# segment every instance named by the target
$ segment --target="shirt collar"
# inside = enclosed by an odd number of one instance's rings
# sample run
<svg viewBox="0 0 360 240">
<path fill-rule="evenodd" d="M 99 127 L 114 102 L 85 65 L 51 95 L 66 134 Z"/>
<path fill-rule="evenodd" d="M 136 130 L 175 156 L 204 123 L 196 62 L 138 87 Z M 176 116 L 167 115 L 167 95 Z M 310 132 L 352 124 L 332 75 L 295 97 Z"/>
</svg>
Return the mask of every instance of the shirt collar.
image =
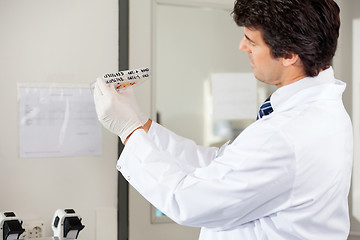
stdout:
<svg viewBox="0 0 360 240">
<path fill-rule="evenodd" d="M 329 67 L 329 68 L 325 70 L 320 72 L 317 76 L 313 77 L 306 77 L 295 82 L 284 86 L 277 89 L 271 96 L 270 101 L 272 106 L 274 110 L 276 109 L 283 103 L 297 93 L 302 90 L 322 84 L 328 84 L 335 83 L 336 81 L 332 67 Z"/>
</svg>

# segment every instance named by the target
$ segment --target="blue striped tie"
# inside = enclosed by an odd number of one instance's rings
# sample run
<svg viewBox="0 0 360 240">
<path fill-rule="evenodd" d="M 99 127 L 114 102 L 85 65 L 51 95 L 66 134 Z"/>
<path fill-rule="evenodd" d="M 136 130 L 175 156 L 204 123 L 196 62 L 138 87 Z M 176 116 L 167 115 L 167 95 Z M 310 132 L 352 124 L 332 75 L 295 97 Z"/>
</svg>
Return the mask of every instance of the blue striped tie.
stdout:
<svg viewBox="0 0 360 240">
<path fill-rule="evenodd" d="M 270 102 L 270 98 L 271 97 L 267 98 L 260 108 L 259 112 L 257 116 L 257 120 L 263 117 L 264 116 L 268 115 L 273 112 L 273 109 Z"/>
</svg>

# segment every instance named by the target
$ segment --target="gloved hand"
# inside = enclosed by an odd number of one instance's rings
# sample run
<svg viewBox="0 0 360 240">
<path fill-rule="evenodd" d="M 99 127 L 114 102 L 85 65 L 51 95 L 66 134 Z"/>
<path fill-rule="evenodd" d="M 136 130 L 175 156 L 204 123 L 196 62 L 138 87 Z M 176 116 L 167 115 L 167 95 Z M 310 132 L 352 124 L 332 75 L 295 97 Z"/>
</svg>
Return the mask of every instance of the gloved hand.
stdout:
<svg viewBox="0 0 360 240">
<path fill-rule="evenodd" d="M 126 88 L 119 93 L 120 94 L 126 94 L 129 98 L 129 102 L 131 107 L 137 115 L 139 119 L 143 126 L 149 119 L 149 117 L 142 112 L 139 107 L 137 103 L 136 98 L 134 94 L 133 90 L 130 86 L 130 88 Z"/>
<path fill-rule="evenodd" d="M 117 92 L 114 85 L 107 85 L 101 78 L 96 81 L 94 92 L 94 98 L 95 106 L 99 121 L 103 124 L 103 126 L 120 137 L 122 142 L 124 143 L 127 137 L 136 129 L 143 126 L 143 125 L 147 120 L 146 116 L 142 114 L 137 105 L 135 97 L 131 88 L 125 89 L 120 93 Z"/>
</svg>

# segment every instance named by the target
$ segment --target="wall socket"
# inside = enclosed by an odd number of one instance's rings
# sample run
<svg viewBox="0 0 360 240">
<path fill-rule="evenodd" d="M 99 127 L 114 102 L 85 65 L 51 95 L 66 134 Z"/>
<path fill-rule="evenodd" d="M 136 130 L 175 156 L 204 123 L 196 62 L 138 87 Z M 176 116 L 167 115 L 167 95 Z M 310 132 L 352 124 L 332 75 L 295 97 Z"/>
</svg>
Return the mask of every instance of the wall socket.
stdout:
<svg viewBox="0 0 360 240">
<path fill-rule="evenodd" d="M 32 221 L 24 221 L 22 226 L 25 230 L 25 232 L 24 233 L 20 235 L 20 239 L 28 239 L 39 238 L 43 237 L 44 229 L 44 221 L 34 220 Z"/>
</svg>

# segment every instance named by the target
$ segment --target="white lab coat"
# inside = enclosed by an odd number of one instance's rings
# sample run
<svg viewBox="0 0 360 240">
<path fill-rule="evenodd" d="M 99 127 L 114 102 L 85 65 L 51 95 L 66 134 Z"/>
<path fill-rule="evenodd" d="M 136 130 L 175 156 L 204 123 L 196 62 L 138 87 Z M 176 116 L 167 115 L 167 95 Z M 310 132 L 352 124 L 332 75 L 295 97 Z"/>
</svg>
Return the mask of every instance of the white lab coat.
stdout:
<svg viewBox="0 0 360 240">
<path fill-rule="evenodd" d="M 141 130 L 136 130 L 127 143 L 118 161 L 117 167 L 132 186 L 154 205 L 179 224 L 201 227 L 200 240 L 238 239 L 255 240 L 291 240 L 296 239 L 319 240 L 346 240 L 349 230 L 349 221 L 347 200 L 350 184 L 352 161 L 352 126 L 341 100 L 345 86 L 343 82 L 334 79 L 332 67 L 322 72 L 316 78 L 306 78 L 294 83 L 280 88 L 272 95 L 271 100 L 274 112 L 255 122 L 242 132 L 231 144 L 220 149 L 197 146 L 193 141 L 178 136 L 160 125 L 153 123 L 148 134 Z"/>
</svg>

